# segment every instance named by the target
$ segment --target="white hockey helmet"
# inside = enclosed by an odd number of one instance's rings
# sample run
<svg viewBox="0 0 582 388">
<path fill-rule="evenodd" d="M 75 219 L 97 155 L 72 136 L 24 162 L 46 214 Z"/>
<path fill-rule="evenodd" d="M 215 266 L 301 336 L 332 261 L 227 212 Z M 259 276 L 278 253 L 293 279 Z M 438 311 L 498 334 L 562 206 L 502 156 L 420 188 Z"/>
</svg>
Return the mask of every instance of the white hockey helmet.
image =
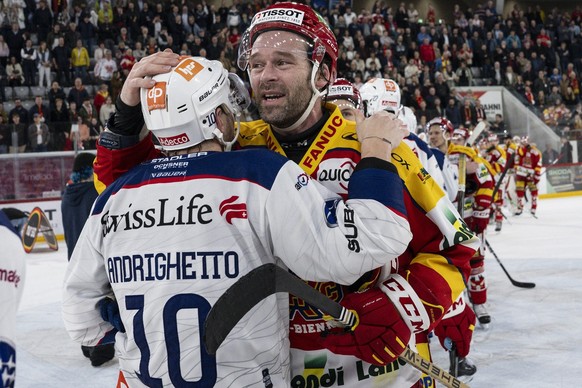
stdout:
<svg viewBox="0 0 582 388">
<path fill-rule="evenodd" d="M 202 57 L 196 57 L 184 56 L 176 67 L 172 68 L 169 72 L 157 75 L 152 78 L 157 82 L 151 89 L 141 89 L 141 103 L 143 116 L 147 127 L 157 138 L 162 148 L 167 151 L 186 149 L 196 145 L 206 140 L 217 138 L 228 150 L 236 138 L 229 142 L 224 141 L 221 131 L 217 128 L 215 113 L 216 108 L 221 106 L 236 117 L 249 106 L 250 100 L 249 94 L 239 77 L 225 70 L 220 61 L 212 61 Z"/>
<path fill-rule="evenodd" d="M 401 107 L 401 95 L 400 88 L 396 82 L 390 79 L 378 78 L 372 78 L 365 83 L 360 89 L 360 93 L 364 104 L 366 118 L 377 112 L 385 110 L 393 113 L 397 115 Z"/>
<path fill-rule="evenodd" d="M 409 132 L 417 134 L 418 130 L 417 123 L 417 119 L 412 109 L 406 106 L 403 106 L 401 111 L 399 113 L 399 117 L 406 125 Z"/>
</svg>

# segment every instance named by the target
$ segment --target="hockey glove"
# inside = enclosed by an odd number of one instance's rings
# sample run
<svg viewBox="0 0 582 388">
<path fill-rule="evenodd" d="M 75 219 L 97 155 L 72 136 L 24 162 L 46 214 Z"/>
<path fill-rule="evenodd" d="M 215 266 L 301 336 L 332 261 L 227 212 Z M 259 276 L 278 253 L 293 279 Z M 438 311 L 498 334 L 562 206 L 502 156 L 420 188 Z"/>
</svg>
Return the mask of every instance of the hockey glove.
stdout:
<svg viewBox="0 0 582 388">
<path fill-rule="evenodd" d="M 347 295 L 340 304 L 356 313 L 358 318 L 356 323 L 351 330 L 345 329 L 335 329 L 320 338 L 321 344 L 335 354 L 352 355 L 372 364 L 379 365 L 385 365 L 395 360 L 405 349 L 411 337 L 411 331 L 393 304 L 384 292 L 378 288 L 374 288 L 364 291 Z"/>
<path fill-rule="evenodd" d="M 434 332 L 438 337 L 441 344 L 446 350 L 450 350 L 446 345 L 447 338 L 451 340 L 455 345 L 458 357 L 465 358 L 468 354 L 470 349 L 470 345 L 476 321 L 476 316 L 472 309 L 466 303 L 462 295 L 451 307 L 435 328 Z"/>
<path fill-rule="evenodd" d="M 489 221 L 489 217 L 490 209 L 474 209 L 472 216 L 472 223 L 471 227 L 473 231 L 477 234 L 482 233 L 487 227 Z"/>
<path fill-rule="evenodd" d="M 108 322 L 116 329 L 120 332 L 125 333 L 125 329 L 120 315 L 117 301 L 107 297 L 97 302 L 100 309 L 100 313 L 103 320 Z"/>
</svg>

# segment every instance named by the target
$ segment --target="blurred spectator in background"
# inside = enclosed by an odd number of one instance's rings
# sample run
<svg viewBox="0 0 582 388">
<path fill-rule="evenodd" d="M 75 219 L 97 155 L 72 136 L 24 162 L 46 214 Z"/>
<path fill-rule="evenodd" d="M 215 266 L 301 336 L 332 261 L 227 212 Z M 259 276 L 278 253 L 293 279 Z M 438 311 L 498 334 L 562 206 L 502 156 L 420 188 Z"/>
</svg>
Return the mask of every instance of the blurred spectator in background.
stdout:
<svg viewBox="0 0 582 388">
<path fill-rule="evenodd" d="M 62 36 L 58 38 L 58 44 L 52 51 L 53 67 L 56 72 L 56 79 L 59 83 L 65 87 L 71 86 L 70 64 L 71 50 L 66 47 L 64 37 Z"/>
<path fill-rule="evenodd" d="M 20 115 L 16 112 L 10 115 L 12 120 L 11 129 L 11 139 L 9 145 L 9 153 L 21 153 L 25 152 L 27 145 L 27 128 L 26 124 L 22 123 L 20 119 Z"/>
<path fill-rule="evenodd" d="M 23 123 L 24 125 L 28 124 L 28 111 L 22 105 L 21 99 L 17 97 L 17 98 L 14 99 L 15 105 L 15 107 L 9 112 L 9 116 L 12 121 L 14 113 L 18 114 L 19 118 L 19 122 Z"/>
<path fill-rule="evenodd" d="M 25 80 L 22 67 L 17 61 L 17 56 L 11 56 L 10 61 L 6 67 L 6 71 L 7 75 L 8 85 L 12 87 L 24 85 Z"/>
<path fill-rule="evenodd" d="M 49 149 L 55 151 L 61 151 L 65 149 L 66 140 L 69 136 L 70 122 L 69 112 L 64 102 L 64 97 L 58 96 L 55 100 L 55 104 L 50 113 L 50 124 L 49 128 L 51 135 L 51 139 L 49 142 Z"/>
<path fill-rule="evenodd" d="M 557 151 L 553 148 L 551 143 L 547 142 L 546 145 L 545 149 L 542 154 L 542 163 L 545 167 L 552 164 L 557 160 L 559 156 Z"/>
<path fill-rule="evenodd" d="M 43 88 L 46 85 L 47 90 L 51 85 L 51 81 L 52 59 L 51 53 L 47 46 L 46 41 L 41 41 L 39 49 L 37 53 L 38 59 L 37 65 L 38 71 L 38 85 Z"/>
<path fill-rule="evenodd" d="M 560 140 L 561 142 L 561 146 L 558 163 L 573 163 L 573 156 L 572 154 L 573 148 L 569 141 L 568 137 L 565 135 L 563 135 Z"/>
<path fill-rule="evenodd" d="M 21 48 L 21 58 L 22 68 L 24 75 L 24 80 L 23 85 L 30 86 L 34 85 L 35 77 L 37 70 L 37 50 L 33 47 L 31 39 L 27 39 L 25 43 L 25 47 Z"/>
<path fill-rule="evenodd" d="M 81 39 L 76 40 L 76 46 L 71 52 L 71 65 L 73 72 L 73 76 L 77 78 L 81 78 L 84 82 L 88 82 L 88 68 L 90 64 L 90 60 L 87 48 L 84 47 Z"/>
<path fill-rule="evenodd" d="M 28 137 L 30 144 L 30 150 L 33 152 L 44 152 L 48 151 L 49 133 L 49 129 L 47 125 L 42 121 L 42 116 L 36 112 L 33 116 L 33 122 L 28 128 Z"/>
<path fill-rule="evenodd" d="M 11 142 L 11 132 L 10 125 L 6 123 L 5 116 L 1 115 L 0 116 L 0 154 L 4 154 L 8 153 L 8 148 Z"/>
<path fill-rule="evenodd" d="M 82 78 L 76 78 L 74 82 L 74 86 L 69 92 L 67 99 L 69 104 L 75 101 L 76 107 L 80 107 L 85 99 L 90 99 L 89 95 L 83 84 Z"/>
</svg>

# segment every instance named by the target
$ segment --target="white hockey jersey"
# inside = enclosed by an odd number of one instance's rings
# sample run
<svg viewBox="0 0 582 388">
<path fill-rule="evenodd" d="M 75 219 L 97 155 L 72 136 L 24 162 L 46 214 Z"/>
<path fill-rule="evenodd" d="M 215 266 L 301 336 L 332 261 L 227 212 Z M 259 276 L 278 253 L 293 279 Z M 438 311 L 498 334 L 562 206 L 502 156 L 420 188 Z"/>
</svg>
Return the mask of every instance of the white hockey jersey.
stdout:
<svg viewBox="0 0 582 388">
<path fill-rule="evenodd" d="M 207 354 L 201 342 L 205 317 L 219 296 L 240 277 L 264 263 L 276 263 L 289 268 L 303 279 L 351 284 L 369 270 L 384 266 L 391 268 L 392 262 L 406 249 L 411 237 L 402 195 L 402 181 L 390 164 L 363 166 L 374 160 L 364 159 L 351 177 L 348 200 L 344 203 L 339 196 L 315 182 L 296 164 L 277 154 L 266 150 L 250 150 L 225 153 L 204 153 L 157 159 L 138 166 L 109 186 L 97 200 L 77 244 L 67 270 L 63 299 L 63 315 L 66 327 L 73 339 L 85 345 L 109 342 L 115 337 L 123 377 L 129 387 L 154 386 L 158 387 L 183 386 L 192 382 L 204 387 L 289 387 L 290 383 L 288 327 L 289 295 L 279 294 L 269 297 L 253 308 L 234 328 L 214 356 Z M 119 333 L 101 317 L 96 303 L 106 296 L 114 296 L 118 302 L 126 333 Z"/>
<path fill-rule="evenodd" d="M 16 315 L 23 291 L 26 265 L 25 254 L 20 237 L 5 214 L 0 210 L 0 241 L 2 241 L 2 252 L 0 256 L 0 387 L 13 387 L 17 372 L 15 339 L 16 335 Z"/>
</svg>

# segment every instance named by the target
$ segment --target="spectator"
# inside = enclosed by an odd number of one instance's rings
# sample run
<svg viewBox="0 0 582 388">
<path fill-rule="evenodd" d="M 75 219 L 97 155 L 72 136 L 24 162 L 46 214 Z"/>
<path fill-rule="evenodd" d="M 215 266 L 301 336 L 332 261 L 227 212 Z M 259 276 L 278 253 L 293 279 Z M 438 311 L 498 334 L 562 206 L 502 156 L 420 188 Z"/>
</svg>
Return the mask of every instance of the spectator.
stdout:
<svg viewBox="0 0 582 388">
<path fill-rule="evenodd" d="M 468 98 L 464 98 L 464 105 L 460 112 L 461 114 L 461 120 L 463 125 L 467 128 L 471 128 L 477 124 L 477 115 L 475 109 L 471 103 L 471 100 Z"/>
<path fill-rule="evenodd" d="M 557 160 L 559 156 L 557 151 L 552 147 L 551 143 L 547 142 L 546 145 L 545 149 L 542 154 L 542 164 L 545 166 L 551 165 Z"/>
<path fill-rule="evenodd" d="M 6 101 L 5 86 L 9 85 L 8 84 L 8 76 L 6 71 L 6 67 L 2 64 L 0 62 L 0 102 L 2 102 Z"/>
<path fill-rule="evenodd" d="M 497 113 L 495 116 L 495 119 L 493 123 L 491 123 L 491 130 L 495 133 L 500 136 L 506 133 L 505 125 L 502 114 Z"/>
<path fill-rule="evenodd" d="M 20 54 L 24 78 L 23 85 L 30 86 L 34 85 L 36 70 L 37 57 L 37 53 L 36 49 L 32 45 L 32 40 L 27 38 L 25 45 L 21 50 Z"/>
<path fill-rule="evenodd" d="M 51 11 L 47 6 L 46 0 L 38 0 L 38 6 L 33 12 L 32 19 L 37 35 L 38 41 L 46 41 L 48 34 L 53 23 L 53 17 Z"/>
<path fill-rule="evenodd" d="M 11 129 L 4 116 L 0 114 L 0 154 L 4 154 L 8 153 L 8 149 L 11 143 Z"/>
<path fill-rule="evenodd" d="M 0 34 L 0 64 L 4 67 L 7 65 L 9 56 L 10 56 L 10 48 L 9 48 L 7 43 L 5 42 L 4 35 Z"/>
<path fill-rule="evenodd" d="M 91 102 L 91 100 L 89 96 L 87 96 L 83 101 L 82 105 L 79 107 L 78 111 L 79 115 L 83 120 L 84 123 L 87 124 L 90 122 L 93 117 L 98 117 L 98 114 L 96 109 Z"/>
<path fill-rule="evenodd" d="M 80 38 L 82 42 L 82 46 L 85 47 L 90 57 L 92 55 L 94 47 L 96 43 L 97 29 L 90 21 L 90 16 L 88 13 L 84 12 L 82 19 L 78 24 L 77 28 Z"/>
<path fill-rule="evenodd" d="M 27 143 L 27 127 L 25 123 L 21 122 L 19 113 L 14 112 L 10 114 L 12 120 L 11 129 L 11 141 L 9 147 L 9 151 L 11 154 L 18 153 L 23 153 L 26 151 Z"/>
<path fill-rule="evenodd" d="M 80 107 L 85 100 L 90 98 L 88 93 L 84 86 L 81 78 L 76 78 L 74 82 L 74 86 L 69 92 L 67 99 L 69 103 L 75 102 L 75 108 Z"/>
<path fill-rule="evenodd" d="M 10 55 L 15 56 L 18 62 L 20 62 L 21 56 L 21 51 L 25 46 L 25 41 L 24 34 L 22 33 L 18 23 L 14 22 L 11 25 L 12 27 L 10 31 L 5 34 L 5 39 L 9 48 Z"/>
<path fill-rule="evenodd" d="M 456 71 L 455 73 L 458 79 L 458 85 L 461 86 L 471 86 L 472 84 L 472 77 L 473 79 L 471 68 L 467 67 L 467 63 L 465 61 L 461 61 L 460 66 Z"/>
<path fill-rule="evenodd" d="M 114 72 L 118 70 L 117 63 L 112 57 L 112 53 L 108 48 L 105 52 L 105 57 L 101 59 L 97 62 L 95 66 L 94 71 L 95 78 L 98 83 L 103 83 L 110 87 L 112 78 Z"/>
<path fill-rule="evenodd" d="M 47 93 L 48 98 L 49 102 L 49 109 L 54 109 L 55 105 L 56 98 L 61 98 L 63 101 L 66 100 L 66 96 L 64 90 L 62 89 L 57 81 L 53 81 L 50 88 Z"/>
<path fill-rule="evenodd" d="M 71 65 L 73 72 L 74 77 L 81 78 L 83 82 L 87 82 L 88 68 L 90 64 L 89 54 L 86 48 L 84 47 L 81 39 L 77 39 L 76 46 L 71 52 Z"/>
<path fill-rule="evenodd" d="M 445 109 L 445 116 L 454 125 L 455 129 L 463 123 L 462 118 L 458 104 L 454 97 L 449 97 L 447 106 Z"/>
<path fill-rule="evenodd" d="M 136 58 L 133 55 L 133 50 L 130 48 L 126 48 L 124 54 L 121 59 L 120 64 L 121 69 L 124 73 L 128 73 L 136 62 Z"/>
<path fill-rule="evenodd" d="M 61 151 L 65 149 L 66 140 L 69 136 L 70 122 L 69 112 L 64 102 L 64 98 L 60 97 L 56 97 L 54 106 L 50 112 L 50 120 L 49 129 L 51 136 L 49 143 L 49 149 L 52 151 Z"/>
<path fill-rule="evenodd" d="M 98 115 L 102 106 L 105 102 L 106 100 L 109 96 L 109 92 L 107 84 L 104 83 L 99 86 L 99 90 L 96 92 L 93 100 L 93 104 L 96 110 Z"/>
<path fill-rule="evenodd" d="M 106 99 L 104 104 L 101 107 L 99 114 L 99 118 L 102 125 L 105 125 L 111 114 L 115 112 L 115 106 L 113 103 L 112 97 L 109 94 Z"/>
<path fill-rule="evenodd" d="M 562 135 L 560 140 L 561 142 L 561 146 L 560 153 L 558 161 L 558 163 L 573 163 L 573 148 L 567 136 L 566 135 Z"/>
<path fill-rule="evenodd" d="M 35 97 L 35 101 L 34 105 L 30 108 L 28 112 L 28 116 L 29 118 L 33 118 L 35 114 L 38 114 L 42 123 L 49 120 L 49 114 L 50 112 L 48 108 L 43 102 L 43 97 L 39 95 L 36 96 Z"/>
<path fill-rule="evenodd" d="M 28 128 L 28 137 L 30 144 L 30 150 L 33 152 L 44 152 L 48 151 L 49 131 L 48 126 L 42 121 L 42 117 L 36 112 L 33 116 L 33 122 Z"/>
<path fill-rule="evenodd" d="M 38 58 L 38 62 L 37 66 L 38 70 L 38 77 L 39 81 L 38 85 L 42 88 L 46 82 L 47 90 L 51 84 L 51 79 L 52 59 L 50 51 L 48 50 L 46 42 L 41 41 L 39 49 L 37 53 Z"/>
<path fill-rule="evenodd" d="M 6 67 L 6 71 L 7 75 L 8 85 L 13 87 L 17 86 L 21 86 L 25 80 L 22 67 L 17 61 L 16 56 L 10 56 L 10 63 Z"/>
<path fill-rule="evenodd" d="M 50 33 L 48 33 L 46 41 L 48 47 L 51 52 L 54 48 L 58 46 L 59 42 L 59 38 L 63 37 L 64 39 L 64 35 L 61 29 L 61 24 L 57 23 L 55 23 L 52 27 L 52 29 Z"/>
<path fill-rule="evenodd" d="M 14 100 L 15 106 L 9 113 L 9 117 L 12 118 L 15 113 L 18 114 L 19 118 L 19 122 L 21 122 L 26 125 L 27 123 L 28 125 L 28 111 L 22 105 L 21 99 L 17 96 Z"/>
<path fill-rule="evenodd" d="M 71 51 L 66 47 L 64 38 L 59 36 L 58 41 L 58 45 L 53 49 L 52 54 L 53 66 L 56 72 L 56 80 L 65 87 L 71 86 L 70 63 Z"/>
</svg>

